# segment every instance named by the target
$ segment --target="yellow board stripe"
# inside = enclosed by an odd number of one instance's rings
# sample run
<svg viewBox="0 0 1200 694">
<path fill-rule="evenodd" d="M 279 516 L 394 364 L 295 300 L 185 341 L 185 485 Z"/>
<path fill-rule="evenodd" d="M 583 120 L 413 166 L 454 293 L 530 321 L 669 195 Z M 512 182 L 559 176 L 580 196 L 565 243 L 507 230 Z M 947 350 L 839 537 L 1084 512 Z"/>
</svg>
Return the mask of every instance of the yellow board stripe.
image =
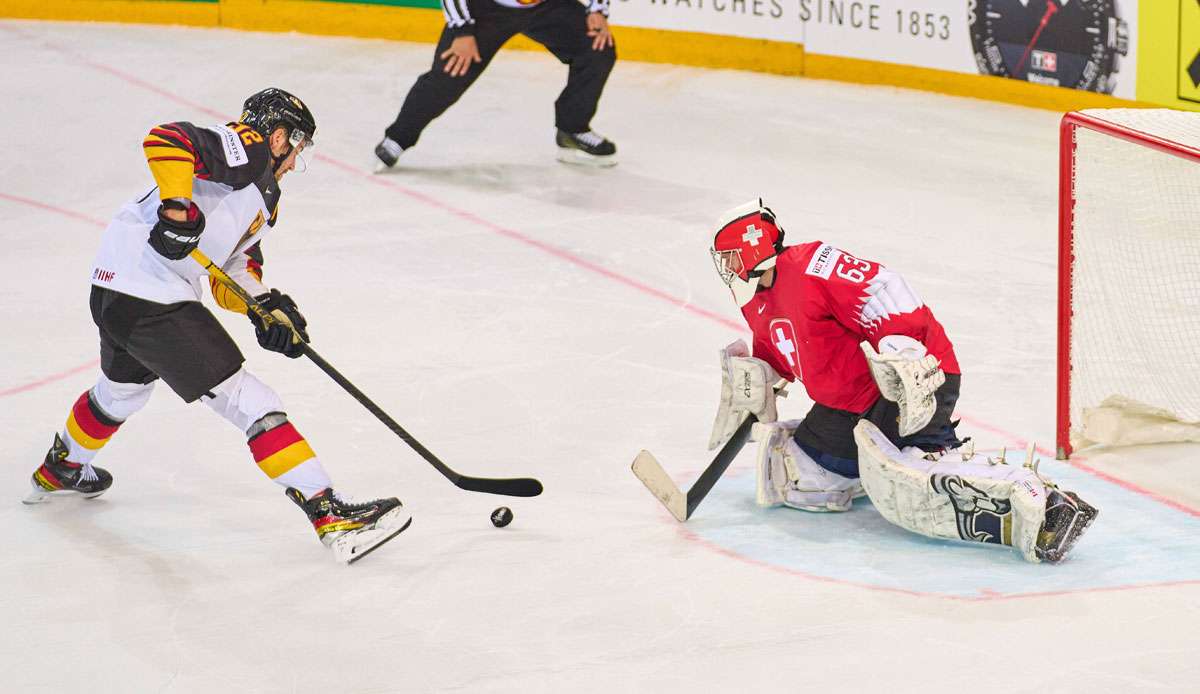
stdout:
<svg viewBox="0 0 1200 694">
<path fill-rule="evenodd" d="M 272 479 L 279 477 L 307 460 L 315 457 L 315 453 L 306 440 L 300 440 L 263 459 L 257 463 L 261 470 Z"/>
<path fill-rule="evenodd" d="M 99 450 L 110 440 L 111 436 L 101 439 L 94 438 L 85 433 L 75 420 L 73 410 L 69 415 L 66 424 L 67 433 L 74 442 L 89 450 Z"/>
</svg>

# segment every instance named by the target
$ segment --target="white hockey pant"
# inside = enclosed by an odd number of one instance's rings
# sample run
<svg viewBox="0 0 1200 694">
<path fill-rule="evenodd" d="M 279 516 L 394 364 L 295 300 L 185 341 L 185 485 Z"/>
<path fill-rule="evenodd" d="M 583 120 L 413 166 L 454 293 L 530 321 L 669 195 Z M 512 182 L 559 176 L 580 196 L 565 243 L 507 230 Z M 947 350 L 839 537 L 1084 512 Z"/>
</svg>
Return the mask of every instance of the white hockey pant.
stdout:
<svg viewBox="0 0 1200 694">
<path fill-rule="evenodd" d="M 898 450 L 877 427 L 864 419 L 855 428 L 862 484 L 874 505 L 887 520 L 903 528 L 928 537 L 1005 545 L 1017 549 L 1027 561 L 1039 562 L 1034 548 L 1044 521 L 1047 496 L 1046 484 L 1032 468 L 995 462 L 981 456 L 971 456 L 966 459 L 959 452 L 952 452 L 936 460 L 929 460 L 917 449 Z"/>
<path fill-rule="evenodd" d="M 858 480 L 841 476 L 822 467 L 806 454 L 793 439 L 793 435 L 801 420 L 769 423 L 754 423 L 751 438 L 758 441 L 756 502 L 763 507 L 782 505 L 811 512 L 842 512 L 850 509 L 853 499 L 863 495 L 863 489 Z"/>
</svg>

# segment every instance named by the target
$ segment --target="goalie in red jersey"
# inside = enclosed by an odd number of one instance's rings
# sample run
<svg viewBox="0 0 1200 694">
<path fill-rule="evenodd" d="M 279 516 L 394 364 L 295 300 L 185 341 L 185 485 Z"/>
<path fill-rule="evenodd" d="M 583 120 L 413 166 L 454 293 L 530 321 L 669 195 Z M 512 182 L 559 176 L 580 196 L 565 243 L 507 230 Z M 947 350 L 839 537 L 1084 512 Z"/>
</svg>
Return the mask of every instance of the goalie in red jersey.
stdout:
<svg viewBox="0 0 1200 694">
<path fill-rule="evenodd" d="M 925 536 L 1014 546 L 1028 561 L 1060 561 L 1097 514 L 1094 508 L 1040 476 L 1035 465 L 1012 466 L 976 456 L 967 440 L 958 437 L 952 416 L 962 381 L 954 349 L 942 325 L 902 276 L 876 262 L 859 258 L 820 240 L 784 247 L 784 233 L 771 210 L 757 200 L 723 214 L 710 251 L 722 280 L 730 288 L 754 336 L 752 349 L 739 340 L 720 351 L 723 380 L 721 403 L 710 440 L 710 449 L 722 445 L 749 414 L 757 418 L 752 437 L 759 442 L 757 500 L 763 506 L 783 505 L 808 511 L 848 511 L 856 498 L 867 494 L 887 520 Z M 801 382 L 814 404 L 802 420 L 776 422 L 775 386 L 784 380 Z"/>
</svg>

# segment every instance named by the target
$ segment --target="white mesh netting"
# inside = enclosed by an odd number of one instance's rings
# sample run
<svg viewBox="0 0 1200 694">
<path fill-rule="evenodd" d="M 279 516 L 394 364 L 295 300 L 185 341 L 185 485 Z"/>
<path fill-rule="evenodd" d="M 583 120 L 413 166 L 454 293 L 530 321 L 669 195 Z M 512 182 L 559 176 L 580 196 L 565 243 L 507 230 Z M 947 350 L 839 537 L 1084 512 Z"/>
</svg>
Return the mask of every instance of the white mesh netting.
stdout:
<svg viewBox="0 0 1200 694">
<path fill-rule="evenodd" d="M 1200 421 L 1200 163 L 1084 127 L 1075 127 L 1072 309 L 1070 351 L 1070 411 L 1073 445 L 1125 443 L 1189 439 L 1200 436 L 1200 427 L 1186 426 Z M 1200 150 L 1200 114 L 1160 109 L 1097 109 L 1084 114 Z"/>
</svg>

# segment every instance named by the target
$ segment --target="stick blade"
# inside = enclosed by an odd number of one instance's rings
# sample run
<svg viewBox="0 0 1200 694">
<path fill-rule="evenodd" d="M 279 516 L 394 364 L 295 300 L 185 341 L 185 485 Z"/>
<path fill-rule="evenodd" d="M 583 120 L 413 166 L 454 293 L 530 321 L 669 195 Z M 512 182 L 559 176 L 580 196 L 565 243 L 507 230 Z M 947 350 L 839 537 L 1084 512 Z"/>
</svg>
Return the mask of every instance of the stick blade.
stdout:
<svg viewBox="0 0 1200 694">
<path fill-rule="evenodd" d="M 459 488 L 469 491 L 499 495 L 518 497 L 532 497 L 540 495 L 543 491 L 543 486 L 537 479 L 529 478 L 512 478 L 502 479 L 461 476 L 453 481 Z"/>
<path fill-rule="evenodd" d="M 683 522 L 687 519 L 687 502 L 686 497 L 670 478 L 653 455 L 648 450 L 641 450 L 635 459 L 631 468 L 634 474 L 647 488 L 668 510 L 678 521 Z"/>
</svg>

